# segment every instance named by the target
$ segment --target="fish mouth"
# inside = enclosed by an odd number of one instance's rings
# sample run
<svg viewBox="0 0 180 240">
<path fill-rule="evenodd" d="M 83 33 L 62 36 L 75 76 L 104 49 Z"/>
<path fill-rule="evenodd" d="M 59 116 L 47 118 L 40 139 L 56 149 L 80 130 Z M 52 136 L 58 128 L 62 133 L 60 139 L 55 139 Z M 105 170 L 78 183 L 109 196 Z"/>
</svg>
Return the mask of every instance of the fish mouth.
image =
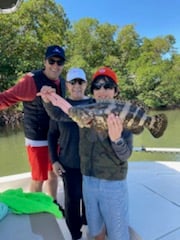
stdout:
<svg viewBox="0 0 180 240">
<path fill-rule="evenodd" d="M 93 119 L 89 120 L 87 123 L 88 125 L 92 125 L 93 121 Z"/>
<path fill-rule="evenodd" d="M 93 118 L 88 119 L 90 118 L 84 118 L 83 121 L 83 125 L 87 127 L 91 127 L 93 123 Z"/>
</svg>

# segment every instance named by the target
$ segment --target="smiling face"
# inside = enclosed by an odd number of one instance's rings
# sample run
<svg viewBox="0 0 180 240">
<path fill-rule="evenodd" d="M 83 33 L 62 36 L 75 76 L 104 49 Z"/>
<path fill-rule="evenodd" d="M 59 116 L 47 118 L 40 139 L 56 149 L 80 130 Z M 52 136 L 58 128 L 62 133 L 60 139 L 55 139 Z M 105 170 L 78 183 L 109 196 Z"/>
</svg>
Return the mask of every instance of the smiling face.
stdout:
<svg viewBox="0 0 180 240">
<path fill-rule="evenodd" d="M 105 77 L 101 77 L 103 78 L 99 78 L 92 83 L 92 87 L 91 87 L 93 94 L 93 95 L 96 100 L 103 99 L 113 99 L 116 95 L 115 85 L 113 81 Z"/>
<path fill-rule="evenodd" d="M 45 60 L 44 64 L 45 68 L 44 73 L 50 80 L 57 80 L 59 77 L 63 69 L 64 65 L 64 61 L 63 59 L 59 57 L 54 56 L 46 59 Z"/>
<path fill-rule="evenodd" d="M 73 100 L 79 100 L 83 99 L 85 95 L 85 91 L 87 86 L 87 82 L 81 79 L 74 79 L 71 81 L 66 81 L 67 91 L 68 89 L 69 94 L 69 98 L 71 98 Z"/>
</svg>

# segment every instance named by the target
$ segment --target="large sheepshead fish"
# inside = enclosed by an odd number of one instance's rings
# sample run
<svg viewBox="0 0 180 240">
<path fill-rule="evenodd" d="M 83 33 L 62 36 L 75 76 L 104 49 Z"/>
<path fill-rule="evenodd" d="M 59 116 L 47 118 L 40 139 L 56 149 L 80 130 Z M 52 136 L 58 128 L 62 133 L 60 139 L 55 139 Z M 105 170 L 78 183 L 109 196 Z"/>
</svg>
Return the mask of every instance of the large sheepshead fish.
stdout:
<svg viewBox="0 0 180 240">
<path fill-rule="evenodd" d="M 162 136 L 167 127 L 167 123 L 168 123 L 166 115 L 161 113 L 153 116 L 149 116 L 146 111 L 145 108 L 138 104 L 131 102 L 118 100 L 112 99 L 114 100 L 99 100 L 94 103 L 86 105 L 81 105 L 75 106 L 69 109 L 69 115 L 81 128 L 86 127 L 92 127 L 98 131 L 102 131 L 107 130 L 107 125 L 106 121 L 108 114 L 112 113 L 122 119 L 124 128 L 131 130 L 133 134 L 140 134 L 146 127 L 154 137 L 158 138 Z"/>
</svg>

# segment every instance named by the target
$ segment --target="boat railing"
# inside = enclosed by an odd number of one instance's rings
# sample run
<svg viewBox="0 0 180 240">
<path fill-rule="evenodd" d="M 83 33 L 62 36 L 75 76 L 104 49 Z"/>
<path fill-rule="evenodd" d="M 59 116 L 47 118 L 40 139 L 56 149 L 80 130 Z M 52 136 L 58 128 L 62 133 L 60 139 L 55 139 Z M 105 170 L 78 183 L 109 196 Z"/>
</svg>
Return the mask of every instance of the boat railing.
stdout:
<svg viewBox="0 0 180 240">
<path fill-rule="evenodd" d="M 164 147 L 160 148 L 148 147 L 142 146 L 140 147 L 134 147 L 133 150 L 135 152 L 149 152 L 153 153 L 154 152 L 167 153 L 171 153 L 180 154 L 180 148 L 168 148 Z"/>
</svg>

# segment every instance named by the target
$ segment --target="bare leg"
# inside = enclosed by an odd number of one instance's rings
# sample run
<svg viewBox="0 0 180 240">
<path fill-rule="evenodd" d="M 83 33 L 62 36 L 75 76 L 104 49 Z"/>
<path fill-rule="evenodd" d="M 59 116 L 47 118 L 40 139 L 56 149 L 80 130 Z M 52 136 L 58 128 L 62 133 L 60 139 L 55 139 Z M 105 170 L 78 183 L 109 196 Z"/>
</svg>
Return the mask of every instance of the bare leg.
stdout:
<svg viewBox="0 0 180 240">
<path fill-rule="evenodd" d="M 56 199 L 57 195 L 58 179 L 54 172 L 52 171 L 48 171 L 48 179 L 45 184 L 46 184 L 46 188 L 47 194 L 53 197 L 53 199 Z"/>
<path fill-rule="evenodd" d="M 106 231 L 104 227 L 102 231 L 100 234 L 93 239 L 97 240 L 105 240 L 106 235 Z"/>
<path fill-rule="evenodd" d="M 33 192 L 42 192 L 42 189 L 43 181 L 31 180 L 30 187 L 30 191 Z"/>
</svg>

